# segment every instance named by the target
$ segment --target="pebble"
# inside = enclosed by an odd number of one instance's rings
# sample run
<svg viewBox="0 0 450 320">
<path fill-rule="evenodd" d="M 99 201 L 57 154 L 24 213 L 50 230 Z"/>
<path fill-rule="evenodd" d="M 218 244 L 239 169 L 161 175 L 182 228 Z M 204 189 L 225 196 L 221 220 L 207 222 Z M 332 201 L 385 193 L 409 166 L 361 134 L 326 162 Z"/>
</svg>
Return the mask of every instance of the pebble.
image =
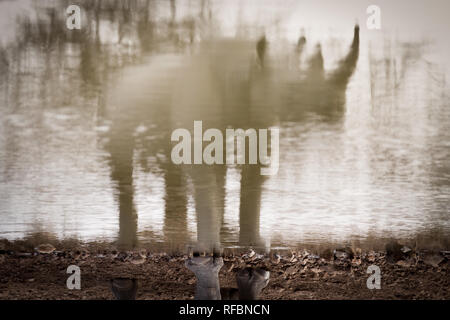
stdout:
<svg viewBox="0 0 450 320">
<path fill-rule="evenodd" d="M 346 259 L 348 258 L 348 254 L 346 252 L 335 250 L 334 254 L 335 258 L 340 259 Z"/>
<path fill-rule="evenodd" d="M 260 260 L 264 259 L 264 255 L 260 254 L 256 254 L 255 256 L 254 254 L 254 259 L 256 260 Z"/>
<path fill-rule="evenodd" d="M 146 258 L 145 258 L 140 255 L 138 256 L 132 256 L 130 260 L 131 263 L 135 265 L 139 265 L 142 264 L 146 261 Z"/>
<path fill-rule="evenodd" d="M 242 258 L 247 259 L 252 258 L 256 254 L 254 250 L 253 249 L 249 249 L 251 250 L 246 254 L 243 255 Z"/>
<path fill-rule="evenodd" d="M 280 260 L 281 260 L 281 256 L 277 254 L 274 254 L 272 257 L 271 262 L 274 264 L 279 264 Z"/>
<path fill-rule="evenodd" d="M 411 252 L 413 250 L 409 248 L 410 247 L 404 246 L 401 248 L 401 251 L 405 254 L 407 254 Z"/>
<path fill-rule="evenodd" d="M 53 245 L 49 244 L 41 244 L 36 248 L 36 252 L 37 251 L 42 254 L 49 254 L 55 251 L 55 247 Z"/>
</svg>

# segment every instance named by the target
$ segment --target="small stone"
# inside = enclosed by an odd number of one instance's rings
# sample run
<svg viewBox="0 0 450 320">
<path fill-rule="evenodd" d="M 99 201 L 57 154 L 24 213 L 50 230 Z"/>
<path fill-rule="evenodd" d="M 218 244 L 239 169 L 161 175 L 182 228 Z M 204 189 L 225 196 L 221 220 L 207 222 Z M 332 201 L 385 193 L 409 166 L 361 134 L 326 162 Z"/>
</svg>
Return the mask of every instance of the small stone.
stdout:
<svg viewBox="0 0 450 320">
<path fill-rule="evenodd" d="M 342 259 L 346 259 L 348 258 L 348 254 L 346 252 L 335 250 L 334 255 L 335 258 L 342 260 Z"/>
<path fill-rule="evenodd" d="M 253 258 L 253 260 L 260 260 L 264 259 L 264 255 L 260 254 L 255 254 Z"/>
<path fill-rule="evenodd" d="M 49 244 L 41 244 L 36 248 L 36 252 L 37 251 L 42 254 L 48 254 L 52 253 L 55 249 L 55 247 L 53 245 Z"/>
<path fill-rule="evenodd" d="M 411 252 L 412 250 L 412 249 L 406 246 L 403 246 L 401 249 L 401 251 L 405 254 L 407 254 Z"/>
<path fill-rule="evenodd" d="M 277 254 L 274 254 L 271 259 L 271 262 L 274 264 L 279 264 L 280 260 L 281 260 L 281 256 Z"/>
<path fill-rule="evenodd" d="M 242 257 L 245 259 L 249 259 L 252 258 L 256 254 L 254 250 L 253 249 L 249 249 L 251 250 L 246 254 L 245 253 Z"/>
<path fill-rule="evenodd" d="M 338 259 L 353 259 L 354 255 L 353 250 L 348 246 L 345 247 L 336 249 L 335 252 L 335 257 Z"/>
<path fill-rule="evenodd" d="M 135 265 L 139 265 L 144 263 L 146 259 L 143 257 L 139 255 L 137 256 L 133 256 L 130 260 L 131 263 Z"/>
</svg>

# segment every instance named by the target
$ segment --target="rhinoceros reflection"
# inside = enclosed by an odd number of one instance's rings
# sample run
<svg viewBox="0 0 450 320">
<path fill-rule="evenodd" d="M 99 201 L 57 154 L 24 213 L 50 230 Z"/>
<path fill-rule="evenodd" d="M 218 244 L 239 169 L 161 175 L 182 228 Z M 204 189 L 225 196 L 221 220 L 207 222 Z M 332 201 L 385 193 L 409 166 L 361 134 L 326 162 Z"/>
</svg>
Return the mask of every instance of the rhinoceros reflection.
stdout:
<svg viewBox="0 0 450 320">
<path fill-rule="evenodd" d="M 107 150 L 110 154 L 113 179 L 116 183 L 120 213 L 120 243 L 130 245 L 136 244 L 137 216 L 134 204 L 133 161 L 136 147 L 135 130 L 142 123 L 151 123 L 153 138 L 140 146 L 145 156 L 156 155 L 165 177 L 165 231 L 167 237 L 173 229 L 179 237 L 187 237 L 187 205 L 186 186 L 187 176 L 192 180 L 197 220 L 198 249 L 211 251 L 220 245 L 220 233 L 224 210 L 226 165 L 174 165 L 170 160 L 171 145 L 170 138 L 171 132 L 178 128 L 191 128 L 194 120 L 202 120 L 206 128 L 266 128 L 279 125 L 283 121 L 305 122 L 307 113 L 315 113 L 322 116 L 323 121 L 337 121 L 343 117 L 347 84 L 355 69 L 359 51 L 359 27 L 355 26 L 352 44 L 348 53 L 341 61 L 335 71 L 325 74 L 321 47 L 317 46 L 315 53 L 308 60 L 308 66 L 303 71 L 271 65 L 272 57 L 268 54 L 270 46 L 264 36 L 256 42 L 236 39 L 205 40 L 189 55 L 166 54 L 158 56 L 151 56 L 148 63 L 128 70 L 119 82 L 116 89 L 109 98 L 107 117 L 112 122 Z M 259 217 L 262 187 L 265 177 L 260 175 L 260 165 L 242 165 L 239 216 L 239 241 L 241 245 L 261 245 L 259 230 Z M 307 39 L 301 36 L 294 54 L 301 55 Z"/>
</svg>

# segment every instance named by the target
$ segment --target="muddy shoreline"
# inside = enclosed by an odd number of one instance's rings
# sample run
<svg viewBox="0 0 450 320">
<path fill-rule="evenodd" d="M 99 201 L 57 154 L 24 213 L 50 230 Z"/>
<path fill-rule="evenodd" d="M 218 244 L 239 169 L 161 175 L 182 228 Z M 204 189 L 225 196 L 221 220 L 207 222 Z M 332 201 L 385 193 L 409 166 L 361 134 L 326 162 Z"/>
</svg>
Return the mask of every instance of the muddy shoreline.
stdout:
<svg viewBox="0 0 450 320">
<path fill-rule="evenodd" d="M 250 250 L 245 252 L 228 249 L 223 250 L 224 265 L 219 274 L 221 288 L 236 287 L 236 273 L 239 269 L 247 267 L 259 267 L 270 271 L 270 282 L 261 294 L 259 299 L 450 299 L 450 252 L 445 250 L 419 250 L 395 243 L 386 246 L 384 250 L 366 250 L 348 247 L 323 249 L 320 253 L 305 249 L 274 251 L 267 253 Z M 33 247 L 33 243 L 0 241 L 0 299 L 114 299 L 109 287 L 110 279 L 122 277 L 137 279 L 139 284 L 137 299 L 165 300 L 180 299 L 193 299 L 196 280 L 193 274 L 183 265 L 188 255 L 179 253 L 153 252 L 149 249 L 119 250 L 115 247 L 107 244 L 95 244 L 65 243 L 63 248 L 60 243 L 54 246 L 50 244 L 50 253 L 38 252 L 47 250 L 45 246 Z M 66 272 L 69 265 L 78 265 L 81 270 L 81 290 L 70 290 L 65 286 L 69 276 Z M 381 271 L 381 290 L 369 290 L 366 283 L 369 276 L 366 269 L 373 264 L 379 266 Z"/>
</svg>

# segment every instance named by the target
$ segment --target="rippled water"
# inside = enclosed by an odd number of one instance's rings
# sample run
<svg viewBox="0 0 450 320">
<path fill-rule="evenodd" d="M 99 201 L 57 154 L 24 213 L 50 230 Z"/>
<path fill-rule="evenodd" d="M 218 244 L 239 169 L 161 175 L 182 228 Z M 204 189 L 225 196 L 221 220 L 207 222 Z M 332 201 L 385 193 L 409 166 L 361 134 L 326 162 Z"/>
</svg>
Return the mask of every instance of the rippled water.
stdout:
<svg viewBox="0 0 450 320">
<path fill-rule="evenodd" d="M 75 237 L 84 240 L 111 240 L 133 245 L 145 241 L 176 245 L 198 241 L 220 242 L 227 246 L 241 245 L 292 246 L 301 243 L 315 243 L 384 237 L 413 237 L 418 234 L 439 232 L 448 237 L 450 229 L 450 113 L 447 64 L 440 57 L 448 47 L 448 40 L 431 32 L 412 36 L 391 29 L 371 32 L 361 24 L 359 54 L 353 73 L 349 61 L 344 63 L 340 60 L 352 51 L 353 21 L 328 26 L 322 21 L 304 26 L 307 45 L 300 57 L 295 50 L 300 28 L 291 16 L 284 25 L 272 21 L 262 29 L 250 11 L 242 10 L 244 27 L 239 30 L 227 17 L 238 15 L 239 1 L 225 4 L 212 1 L 201 10 L 200 2 L 179 1 L 174 20 L 168 3 L 130 2 L 129 6 L 114 7 L 112 2 L 88 6 L 86 19 L 91 22 L 85 33 L 65 30 L 63 2 L 36 5 L 31 0 L 1 3 L 20 19 L 2 31 L 3 45 L 0 54 L 1 79 L 0 158 L 0 237 L 15 239 L 43 231 L 61 238 Z M 280 167 L 277 175 L 263 179 L 249 166 L 181 167 L 170 163 L 170 134 L 174 128 L 185 127 L 192 130 L 193 120 L 204 120 L 208 127 L 280 127 Z M 344 68 L 351 73 L 348 79 L 339 78 L 336 85 L 322 84 L 314 65 L 307 67 L 311 57 L 319 58 L 316 44 L 320 41 L 326 75 Z M 256 57 L 253 47 L 264 30 L 268 39 L 267 74 L 263 75 L 247 57 Z M 283 8 L 268 2 L 257 10 L 283 15 Z M 239 40 L 223 40 L 222 35 L 239 34 Z M 331 3 L 324 1 L 324 9 Z"/>
</svg>

